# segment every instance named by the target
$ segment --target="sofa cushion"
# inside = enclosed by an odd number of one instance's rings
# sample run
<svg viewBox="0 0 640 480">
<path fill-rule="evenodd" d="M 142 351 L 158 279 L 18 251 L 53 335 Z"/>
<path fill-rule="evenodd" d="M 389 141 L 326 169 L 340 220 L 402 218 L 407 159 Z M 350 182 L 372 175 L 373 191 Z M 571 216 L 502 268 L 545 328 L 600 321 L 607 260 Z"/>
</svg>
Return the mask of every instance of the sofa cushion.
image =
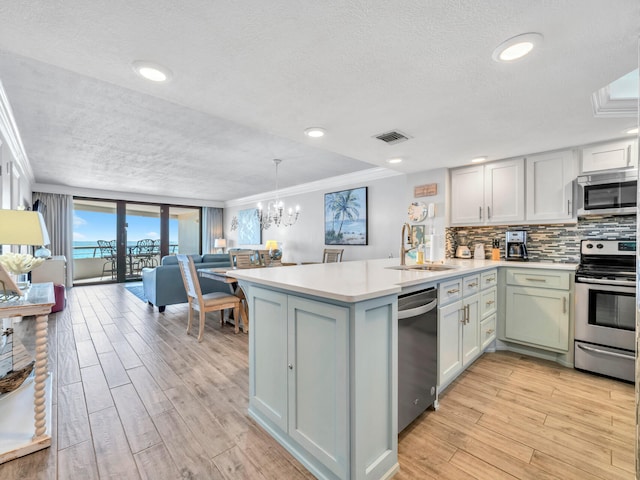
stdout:
<svg viewBox="0 0 640 480">
<path fill-rule="evenodd" d="M 163 265 L 178 265 L 178 263 L 176 255 L 170 255 L 162 258 L 161 263 Z M 192 258 L 195 264 L 203 262 L 202 261 L 202 256 L 198 254 L 190 254 L 189 256 Z"/>
</svg>

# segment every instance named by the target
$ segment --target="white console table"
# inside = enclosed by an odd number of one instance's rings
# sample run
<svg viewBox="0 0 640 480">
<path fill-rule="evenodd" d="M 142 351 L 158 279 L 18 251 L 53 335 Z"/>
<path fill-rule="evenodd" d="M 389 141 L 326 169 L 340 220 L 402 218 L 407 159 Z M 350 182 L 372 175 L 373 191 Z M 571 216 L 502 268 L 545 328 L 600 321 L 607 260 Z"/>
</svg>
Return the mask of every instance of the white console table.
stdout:
<svg viewBox="0 0 640 480">
<path fill-rule="evenodd" d="M 35 342 L 35 376 L 26 380 L 19 388 L 0 397 L 0 464 L 51 446 L 51 383 L 48 372 L 48 348 L 47 344 L 48 316 L 55 302 L 53 284 L 49 283 L 32 284 L 27 294 L 19 299 L 0 303 L 0 318 L 18 317 L 36 315 Z"/>
</svg>

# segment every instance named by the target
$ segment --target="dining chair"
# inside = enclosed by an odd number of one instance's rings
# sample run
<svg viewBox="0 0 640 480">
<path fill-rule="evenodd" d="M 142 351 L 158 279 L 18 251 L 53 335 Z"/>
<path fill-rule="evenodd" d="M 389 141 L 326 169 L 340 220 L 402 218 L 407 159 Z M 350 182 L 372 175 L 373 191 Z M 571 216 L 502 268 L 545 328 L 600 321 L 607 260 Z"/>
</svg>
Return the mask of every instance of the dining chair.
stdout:
<svg viewBox="0 0 640 480">
<path fill-rule="evenodd" d="M 324 249 L 323 258 L 323 263 L 334 263 L 341 262 L 342 260 L 344 249 Z"/>
<path fill-rule="evenodd" d="M 244 316 L 244 312 L 240 307 L 241 299 L 231 293 L 213 292 L 202 295 L 199 279 L 196 268 L 192 258 L 187 255 L 180 254 L 176 255 L 187 295 L 189 307 L 187 333 L 190 334 L 193 318 L 193 311 L 199 311 L 199 325 L 198 342 L 201 342 L 203 337 L 206 313 L 216 311 L 220 311 L 220 324 L 224 326 L 224 310 L 233 308 L 235 322 L 235 333 L 239 333 L 239 319 L 241 314 L 246 325 L 247 320 Z"/>
<path fill-rule="evenodd" d="M 259 258 L 260 264 L 265 267 L 272 266 L 281 266 L 282 264 L 281 258 L 276 258 L 278 259 L 271 258 L 270 250 L 257 250 Z"/>
<path fill-rule="evenodd" d="M 238 269 L 252 268 L 256 266 L 253 262 L 253 258 L 257 253 L 253 250 L 245 250 L 243 251 L 231 251 L 229 252 L 231 267 Z"/>
</svg>

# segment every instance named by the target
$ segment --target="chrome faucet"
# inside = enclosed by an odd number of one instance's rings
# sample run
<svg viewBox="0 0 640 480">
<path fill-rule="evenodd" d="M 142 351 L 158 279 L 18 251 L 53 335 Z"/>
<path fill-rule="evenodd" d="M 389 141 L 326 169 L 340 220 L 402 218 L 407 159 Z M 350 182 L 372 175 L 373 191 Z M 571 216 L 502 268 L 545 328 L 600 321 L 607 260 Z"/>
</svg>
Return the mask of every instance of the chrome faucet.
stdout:
<svg viewBox="0 0 640 480">
<path fill-rule="evenodd" d="M 402 237 L 401 241 L 400 260 L 400 265 L 406 265 L 405 258 L 406 253 L 407 253 L 418 248 L 418 246 L 411 247 L 407 249 L 405 245 L 407 241 L 411 242 L 410 236 L 411 230 L 411 226 L 407 223 L 403 223 L 401 235 Z M 408 229 L 408 232 L 405 230 Z"/>
</svg>

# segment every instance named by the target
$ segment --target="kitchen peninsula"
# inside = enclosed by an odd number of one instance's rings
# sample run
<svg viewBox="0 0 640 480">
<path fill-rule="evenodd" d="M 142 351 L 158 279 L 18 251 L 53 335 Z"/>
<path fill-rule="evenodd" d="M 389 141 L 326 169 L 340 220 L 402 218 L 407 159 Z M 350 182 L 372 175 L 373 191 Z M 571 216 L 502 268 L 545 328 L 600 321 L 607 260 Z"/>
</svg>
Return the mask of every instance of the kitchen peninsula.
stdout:
<svg viewBox="0 0 640 480">
<path fill-rule="evenodd" d="M 437 286 L 443 282 L 506 266 L 515 267 L 513 262 L 482 260 L 447 260 L 451 269 L 443 271 L 424 271 L 392 269 L 400 264 L 398 258 L 286 267 L 238 270 L 232 272 L 244 290 L 248 301 L 251 327 L 249 341 L 249 414 L 318 478 L 333 479 L 373 479 L 390 478 L 398 471 L 397 433 L 397 360 L 398 356 L 397 301 L 399 294 Z M 518 268 L 570 271 L 576 268 L 571 264 L 529 262 L 516 264 Z"/>
</svg>

